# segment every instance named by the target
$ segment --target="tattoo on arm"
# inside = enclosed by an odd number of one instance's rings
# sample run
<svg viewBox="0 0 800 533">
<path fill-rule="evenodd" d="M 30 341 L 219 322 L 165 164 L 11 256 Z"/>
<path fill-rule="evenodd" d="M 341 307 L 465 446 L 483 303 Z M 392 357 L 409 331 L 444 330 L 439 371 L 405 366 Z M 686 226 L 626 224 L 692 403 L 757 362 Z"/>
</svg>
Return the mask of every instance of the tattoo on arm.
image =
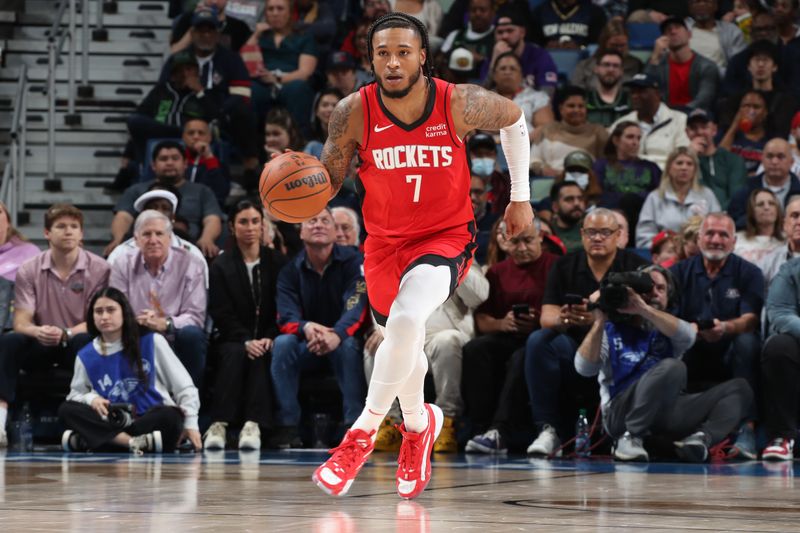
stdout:
<svg viewBox="0 0 800 533">
<path fill-rule="evenodd" d="M 498 130 L 514 123 L 519 117 L 520 111 L 517 105 L 510 100 L 498 94 L 475 85 L 462 85 L 461 89 L 464 108 L 464 121 L 471 128 L 475 129 Z"/>
<path fill-rule="evenodd" d="M 347 135 L 350 117 L 352 110 L 351 98 L 345 98 L 338 103 L 331 115 L 328 127 L 328 137 L 323 147 L 320 159 L 329 171 L 332 189 L 332 197 L 336 194 L 342 186 L 357 146 L 356 141 Z"/>
</svg>

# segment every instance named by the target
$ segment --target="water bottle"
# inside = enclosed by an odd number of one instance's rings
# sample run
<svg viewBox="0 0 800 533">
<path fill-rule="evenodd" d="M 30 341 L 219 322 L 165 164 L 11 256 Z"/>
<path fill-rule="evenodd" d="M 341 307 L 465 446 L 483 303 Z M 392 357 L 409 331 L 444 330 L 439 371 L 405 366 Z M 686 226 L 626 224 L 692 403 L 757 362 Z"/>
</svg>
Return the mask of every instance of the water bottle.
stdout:
<svg viewBox="0 0 800 533">
<path fill-rule="evenodd" d="M 591 446 L 587 413 L 585 409 L 580 409 L 575 428 L 575 455 L 578 457 L 587 457 L 591 454 L 590 449 Z"/>
<path fill-rule="evenodd" d="M 19 445 L 22 452 L 33 452 L 33 418 L 31 412 L 29 403 L 27 401 L 23 406 L 20 417 L 19 436 L 20 441 Z"/>
</svg>

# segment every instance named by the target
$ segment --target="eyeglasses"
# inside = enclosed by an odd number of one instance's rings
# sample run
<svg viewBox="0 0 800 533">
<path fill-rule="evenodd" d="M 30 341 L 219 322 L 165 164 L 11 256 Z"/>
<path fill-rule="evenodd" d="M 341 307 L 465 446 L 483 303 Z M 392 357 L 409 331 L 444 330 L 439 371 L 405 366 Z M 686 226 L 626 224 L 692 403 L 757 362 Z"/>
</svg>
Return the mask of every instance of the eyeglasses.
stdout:
<svg viewBox="0 0 800 533">
<path fill-rule="evenodd" d="M 590 239 L 594 238 L 599 237 L 604 240 L 610 237 L 617 232 L 619 228 L 614 229 L 606 228 L 597 229 L 593 228 L 587 228 L 581 230 L 584 236 Z"/>
</svg>

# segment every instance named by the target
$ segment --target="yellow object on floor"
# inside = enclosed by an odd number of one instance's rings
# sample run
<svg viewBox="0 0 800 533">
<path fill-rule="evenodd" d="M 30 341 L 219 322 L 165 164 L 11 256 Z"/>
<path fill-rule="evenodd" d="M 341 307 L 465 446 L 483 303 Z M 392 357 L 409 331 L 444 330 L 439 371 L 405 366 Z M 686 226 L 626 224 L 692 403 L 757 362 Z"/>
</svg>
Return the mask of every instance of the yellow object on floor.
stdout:
<svg viewBox="0 0 800 533">
<path fill-rule="evenodd" d="M 434 444 L 433 451 L 435 453 L 456 453 L 458 450 L 458 442 L 457 442 L 455 426 L 453 418 L 445 416 L 444 418 L 444 422 L 439 435 Z"/>
<path fill-rule="evenodd" d="M 381 424 L 377 432 L 374 448 L 375 451 L 390 452 L 399 452 L 402 441 L 402 436 L 400 432 L 395 426 L 395 421 L 388 417 L 386 417 Z"/>
</svg>

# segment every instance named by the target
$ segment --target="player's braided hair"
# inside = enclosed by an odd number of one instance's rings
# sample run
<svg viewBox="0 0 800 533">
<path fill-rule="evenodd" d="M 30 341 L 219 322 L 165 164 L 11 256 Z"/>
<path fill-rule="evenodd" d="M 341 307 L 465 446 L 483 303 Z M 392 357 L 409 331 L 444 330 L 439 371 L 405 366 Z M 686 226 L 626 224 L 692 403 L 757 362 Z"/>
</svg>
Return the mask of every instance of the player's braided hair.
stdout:
<svg viewBox="0 0 800 533">
<path fill-rule="evenodd" d="M 423 65 L 423 74 L 430 80 L 433 74 L 431 66 L 431 59 L 427 31 L 424 25 L 419 19 L 404 13 L 394 12 L 382 16 L 375 20 L 369 28 L 367 37 L 368 47 L 368 55 L 371 65 L 373 60 L 373 37 L 376 32 L 384 29 L 393 28 L 406 28 L 411 29 L 419 35 L 422 44 L 422 48 L 426 54 L 425 62 Z"/>
</svg>

